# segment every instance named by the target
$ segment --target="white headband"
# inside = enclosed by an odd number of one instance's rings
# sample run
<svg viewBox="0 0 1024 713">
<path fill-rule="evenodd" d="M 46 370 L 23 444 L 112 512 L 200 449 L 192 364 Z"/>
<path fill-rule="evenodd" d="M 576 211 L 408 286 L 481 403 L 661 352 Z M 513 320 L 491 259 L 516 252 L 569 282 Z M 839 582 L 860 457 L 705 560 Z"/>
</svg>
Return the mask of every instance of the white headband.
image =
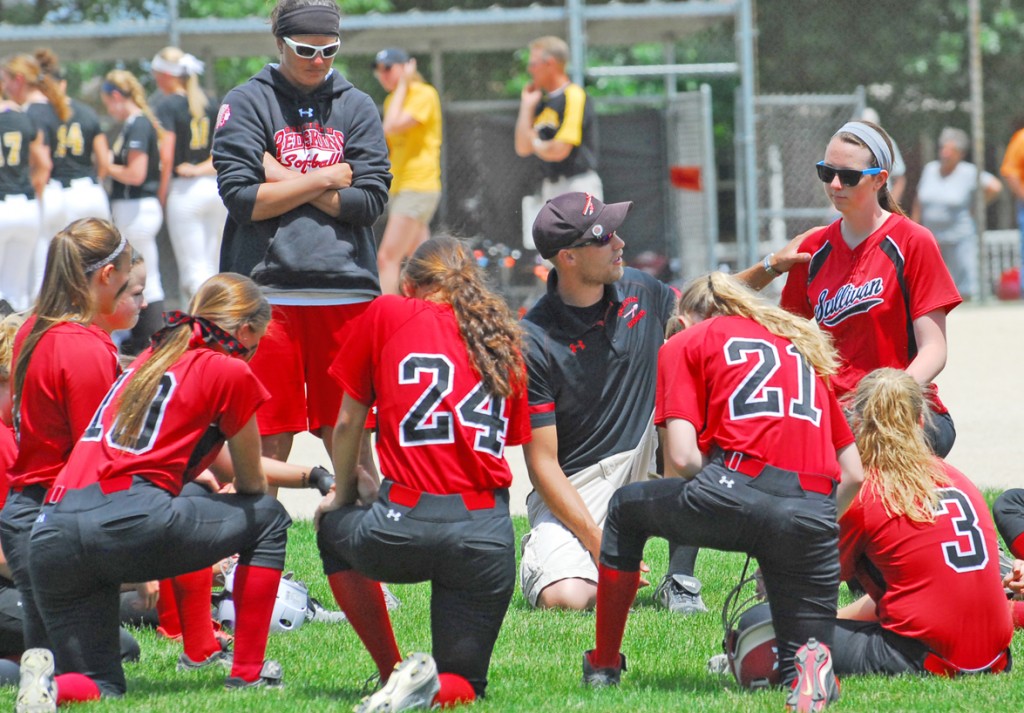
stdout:
<svg viewBox="0 0 1024 713">
<path fill-rule="evenodd" d="M 846 133 L 854 135 L 865 143 L 873 155 L 880 168 L 891 173 L 893 161 L 892 155 L 884 138 L 879 132 L 864 123 L 856 121 L 851 121 L 843 125 L 835 134 Z"/>
<path fill-rule="evenodd" d="M 158 54 L 152 59 L 151 66 L 152 71 L 165 73 L 177 77 L 203 74 L 206 65 L 200 60 L 190 54 L 184 54 L 180 59 L 175 62 L 169 61 Z"/>
<path fill-rule="evenodd" d="M 90 274 L 114 261 L 120 256 L 127 246 L 127 239 L 122 235 L 118 245 L 108 256 L 90 264 L 84 266 L 84 271 L 86 275 Z"/>
</svg>

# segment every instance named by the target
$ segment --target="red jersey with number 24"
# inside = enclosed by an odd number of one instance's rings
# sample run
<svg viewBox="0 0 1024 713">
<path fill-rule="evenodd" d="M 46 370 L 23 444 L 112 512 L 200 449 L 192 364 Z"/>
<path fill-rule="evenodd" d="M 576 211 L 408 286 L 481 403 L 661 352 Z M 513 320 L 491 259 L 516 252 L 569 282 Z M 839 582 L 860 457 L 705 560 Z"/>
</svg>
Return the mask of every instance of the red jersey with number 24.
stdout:
<svg viewBox="0 0 1024 713">
<path fill-rule="evenodd" d="M 892 214 L 877 231 L 851 250 L 842 237 L 839 220 L 805 239 L 799 251 L 813 254 L 811 262 L 794 266 L 790 271 L 780 301 L 781 306 L 791 312 L 815 320 L 821 329 L 831 334 L 842 359 L 841 371 L 834 380 L 834 388 L 840 397 L 853 390 L 866 373 L 882 367 L 905 369 L 917 354 L 912 321 L 934 310 L 950 311 L 962 302 L 932 234 L 926 229 L 903 216 Z"/>
<path fill-rule="evenodd" d="M 107 394 L 53 487 L 80 488 L 94 483 L 136 475 L 144 477 L 175 495 L 180 494 L 182 487 L 210 464 L 226 439 L 236 435 L 270 396 L 243 360 L 206 347 L 188 349 L 163 375 L 137 443 L 131 447 L 117 445 L 112 441 L 111 431 L 116 415 L 117 396 L 140 366 L 153 354 L 148 348 L 129 366 Z"/>
<path fill-rule="evenodd" d="M 378 297 L 353 324 L 329 372 L 350 396 L 364 404 L 377 406 L 377 449 L 383 476 L 416 490 L 439 495 L 508 488 L 513 476 L 503 455 L 505 446 L 519 445 L 531 439 L 525 387 L 511 398 L 496 398 L 486 391 L 478 374 L 472 367 L 451 305 L 395 296 Z"/>
<path fill-rule="evenodd" d="M 865 483 L 855 501 L 840 520 L 840 562 L 844 581 L 855 575 L 877 604 L 878 620 L 884 628 L 927 645 L 939 655 L 964 670 L 985 667 L 1010 644 L 1014 628 L 1001 580 L 996 530 L 985 499 L 971 481 L 953 467 L 940 461 L 950 484 L 939 489 L 940 502 L 933 523 L 915 523 L 905 516 L 888 516 L 870 480 Z"/>
<path fill-rule="evenodd" d="M 700 451 L 736 451 L 789 471 L 827 475 L 839 481 L 840 473 L 836 452 L 854 440 L 833 393 L 789 341 L 773 334 L 749 318 L 722 315 L 705 320 L 673 336 L 659 351 L 655 425 L 664 426 L 670 417 L 689 421 L 697 431 Z"/>
</svg>

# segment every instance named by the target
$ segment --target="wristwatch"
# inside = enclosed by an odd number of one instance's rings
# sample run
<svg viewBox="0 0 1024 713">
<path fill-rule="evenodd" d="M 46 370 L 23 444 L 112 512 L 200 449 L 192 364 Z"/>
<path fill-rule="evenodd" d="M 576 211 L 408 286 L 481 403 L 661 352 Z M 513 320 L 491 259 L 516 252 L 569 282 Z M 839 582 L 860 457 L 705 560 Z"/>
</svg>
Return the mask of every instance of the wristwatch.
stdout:
<svg viewBox="0 0 1024 713">
<path fill-rule="evenodd" d="M 774 255 L 774 253 L 769 253 L 763 260 L 762 265 L 766 273 L 773 278 L 781 275 L 781 272 L 772 267 L 770 260 Z"/>
</svg>

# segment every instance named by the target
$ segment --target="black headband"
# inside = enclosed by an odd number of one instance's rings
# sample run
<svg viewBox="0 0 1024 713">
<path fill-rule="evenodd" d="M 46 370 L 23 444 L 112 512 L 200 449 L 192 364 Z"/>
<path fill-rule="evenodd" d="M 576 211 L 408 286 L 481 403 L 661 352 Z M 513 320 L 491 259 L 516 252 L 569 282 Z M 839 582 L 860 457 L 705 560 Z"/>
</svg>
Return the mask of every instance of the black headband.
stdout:
<svg viewBox="0 0 1024 713">
<path fill-rule="evenodd" d="M 249 351 L 236 339 L 216 324 L 205 318 L 180 311 L 164 312 L 164 319 L 166 326 L 151 336 L 152 347 L 157 348 L 173 330 L 182 325 L 190 325 L 192 329 L 192 337 L 188 346 L 193 347 L 218 344 L 229 354 L 233 356 L 243 356 Z"/>
<path fill-rule="evenodd" d="M 299 6 L 287 9 L 278 15 L 275 36 L 279 38 L 290 37 L 296 35 L 339 35 L 340 11 L 333 3 L 329 6 Z"/>
</svg>

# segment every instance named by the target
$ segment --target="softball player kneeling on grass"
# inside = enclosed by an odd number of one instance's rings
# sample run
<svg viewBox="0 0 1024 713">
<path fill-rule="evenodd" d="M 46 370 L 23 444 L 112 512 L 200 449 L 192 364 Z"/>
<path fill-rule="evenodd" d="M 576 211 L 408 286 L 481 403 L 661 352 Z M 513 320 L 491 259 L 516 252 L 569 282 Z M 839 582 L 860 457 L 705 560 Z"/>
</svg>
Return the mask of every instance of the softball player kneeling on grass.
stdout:
<svg viewBox="0 0 1024 713">
<path fill-rule="evenodd" d="M 933 673 L 945 675 L 1009 670 L 1013 623 L 1001 580 L 997 532 L 983 495 L 966 476 L 930 453 L 921 424 L 930 409 L 926 391 L 905 371 L 889 368 L 876 370 L 860 381 L 852 397 L 853 427 L 866 475 L 864 488 L 840 521 L 840 561 L 844 581 L 855 576 L 868 594 L 840 611 L 833 654 L 837 673 Z"/>
<path fill-rule="evenodd" d="M 471 700 L 484 694 L 492 650 L 507 609 L 515 582 L 514 534 L 508 506 L 512 475 L 503 448 L 529 440 L 525 367 L 521 353 L 521 330 L 502 299 L 489 291 L 471 254 L 454 238 L 435 238 L 419 246 L 402 275 L 405 298 L 387 295 L 376 299 L 354 325 L 330 371 L 345 391 L 334 438 L 337 493 L 327 496 L 317 509 L 318 543 L 332 592 L 377 665 L 384 687 L 358 707 L 359 711 L 391 711 Z M 431 582 L 432 656 L 415 654 L 401 662 L 379 582 Z M 373 503 L 356 505 L 359 445 L 369 406 L 377 403 L 378 453 L 384 480 Z"/>
<path fill-rule="evenodd" d="M 269 305 L 251 279 L 225 272 L 206 281 L 191 301 L 189 313 L 170 313 L 167 326 L 111 387 L 51 490 L 32 532 L 30 566 L 37 604 L 54 650 L 32 648 L 23 654 L 21 684 L 17 701 L 18 711 L 55 710 L 58 702 L 122 695 L 126 688 L 117 645 L 118 593 L 121 582 L 156 580 L 204 568 L 235 552 L 241 553 L 234 580 L 236 615 L 235 653 L 227 689 L 281 685 L 281 666 L 264 658 L 268 629 L 283 566 L 289 518 L 279 501 L 266 495 L 266 483 L 260 464 L 260 441 L 254 413 L 268 396 L 247 365 L 272 316 Z M 234 462 L 236 494 L 181 494 L 183 486 L 210 463 L 226 439 Z"/>
<path fill-rule="evenodd" d="M 852 435 L 826 379 L 837 371 L 835 350 L 814 325 L 769 303 L 720 272 L 693 281 L 680 296 L 678 316 L 684 330 L 670 338 L 659 353 L 655 423 L 666 430 L 666 474 L 682 476 L 625 485 L 612 497 L 602 539 L 597 597 L 596 648 L 583 654 L 583 683 L 595 686 L 617 684 L 626 661 L 620 652 L 627 616 L 637 589 L 644 546 L 650 537 L 666 537 L 682 544 L 746 552 L 760 563 L 777 636 L 782 680 L 792 690 L 786 707 L 796 710 L 820 709 L 839 696 L 826 649 L 832 642 L 839 581 L 836 516 L 848 506 L 864 478 Z"/>
</svg>

